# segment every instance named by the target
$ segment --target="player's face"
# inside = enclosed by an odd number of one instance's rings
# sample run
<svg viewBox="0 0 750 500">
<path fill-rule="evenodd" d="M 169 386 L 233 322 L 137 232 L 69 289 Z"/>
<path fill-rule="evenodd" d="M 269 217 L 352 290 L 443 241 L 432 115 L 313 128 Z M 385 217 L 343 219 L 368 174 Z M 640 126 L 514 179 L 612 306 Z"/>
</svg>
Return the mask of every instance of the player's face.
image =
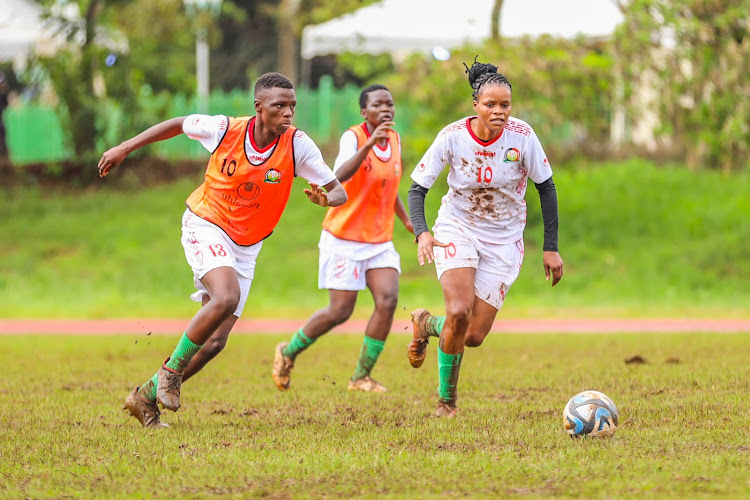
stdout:
<svg viewBox="0 0 750 500">
<path fill-rule="evenodd" d="M 257 119 L 261 120 L 264 126 L 281 136 L 292 124 L 292 117 L 294 116 L 296 104 L 296 94 L 293 89 L 281 88 L 272 88 L 264 91 L 258 95 L 255 101 L 255 107 Z"/>
<path fill-rule="evenodd" d="M 384 89 L 380 89 L 367 93 L 367 104 L 365 108 L 360 111 L 362 115 L 371 126 L 376 127 L 382 123 L 394 120 L 395 108 L 393 99 L 389 91 Z"/>
<path fill-rule="evenodd" d="M 500 132 L 505 125 L 511 113 L 511 90 L 506 85 L 498 84 L 483 87 L 480 94 L 473 104 L 478 118 L 486 128 L 492 132 Z"/>
</svg>

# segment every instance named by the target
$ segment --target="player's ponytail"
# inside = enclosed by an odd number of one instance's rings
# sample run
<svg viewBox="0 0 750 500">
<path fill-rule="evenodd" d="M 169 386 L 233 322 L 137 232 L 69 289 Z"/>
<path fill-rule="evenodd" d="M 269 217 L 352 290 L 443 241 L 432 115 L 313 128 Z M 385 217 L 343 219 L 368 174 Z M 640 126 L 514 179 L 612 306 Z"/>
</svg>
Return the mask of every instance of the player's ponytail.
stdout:
<svg viewBox="0 0 750 500">
<path fill-rule="evenodd" d="M 512 92 L 512 86 L 505 76 L 497 72 L 498 68 L 494 65 L 489 63 L 482 63 L 477 61 L 478 55 L 470 68 L 464 63 L 468 76 L 468 80 L 473 90 L 473 97 L 475 101 L 480 94 L 482 87 L 488 84 L 497 84 L 506 85 Z"/>
</svg>

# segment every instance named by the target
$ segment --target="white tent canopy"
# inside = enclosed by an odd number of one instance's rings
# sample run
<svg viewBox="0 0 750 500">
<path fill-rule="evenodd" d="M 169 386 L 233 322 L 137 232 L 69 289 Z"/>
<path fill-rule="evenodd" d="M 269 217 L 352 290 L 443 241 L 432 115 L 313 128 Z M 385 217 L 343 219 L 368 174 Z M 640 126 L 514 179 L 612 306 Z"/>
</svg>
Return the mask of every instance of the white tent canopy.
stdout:
<svg viewBox="0 0 750 500">
<path fill-rule="evenodd" d="M 430 52 L 436 47 L 452 48 L 469 43 L 478 43 L 490 37 L 493 0 L 384 0 L 321 24 L 305 27 L 302 36 L 302 57 L 307 60 L 317 56 L 347 52 L 376 54 L 390 53 L 397 57 L 413 52 Z M 602 37 L 611 36 L 617 24 L 622 21 L 622 15 L 613 0 L 505 0 L 501 12 L 500 34 L 505 37 L 537 36 L 544 34 L 567 38 L 583 35 L 589 37 Z"/>
</svg>

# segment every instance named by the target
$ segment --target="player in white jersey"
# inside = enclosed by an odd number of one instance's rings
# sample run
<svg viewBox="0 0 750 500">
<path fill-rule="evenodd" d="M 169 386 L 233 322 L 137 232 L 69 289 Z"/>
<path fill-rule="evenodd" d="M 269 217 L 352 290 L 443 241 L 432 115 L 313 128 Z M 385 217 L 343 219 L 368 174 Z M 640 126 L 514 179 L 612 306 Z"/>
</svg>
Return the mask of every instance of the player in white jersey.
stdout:
<svg viewBox="0 0 750 500">
<path fill-rule="evenodd" d="M 424 362 L 429 336 L 438 337 L 439 397 L 436 415 L 451 417 L 456 414 L 457 384 L 464 347 L 478 347 L 486 338 L 509 289 L 519 274 L 524 252 L 523 233 L 526 222 L 525 193 L 529 178 L 539 191 L 545 229 L 543 263 L 547 279 L 552 278 L 552 286 L 557 285 L 563 274 L 563 263 L 557 249 L 557 197 L 549 162 L 532 128 L 521 120 L 511 117 L 511 85 L 494 65 L 477 63 L 467 70 L 473 91 L 473 104 L 476 115 L 450 124 L 441 131 L 412 174 L 413 184 L 409 193 L 410 214 L 418 244 L 418 258 L 420 265 L 434 261 L 445 299 L 446 316 L 434 316 L 422 308 L 411 313 L 414 330 L 408 352 L 409 362 L 416 368 Z M 431 235 L 424 214 L 424 198 L 447 163 L 451 167 L 448 176 L 449 192 L 444 196 Z"/>
</svg>

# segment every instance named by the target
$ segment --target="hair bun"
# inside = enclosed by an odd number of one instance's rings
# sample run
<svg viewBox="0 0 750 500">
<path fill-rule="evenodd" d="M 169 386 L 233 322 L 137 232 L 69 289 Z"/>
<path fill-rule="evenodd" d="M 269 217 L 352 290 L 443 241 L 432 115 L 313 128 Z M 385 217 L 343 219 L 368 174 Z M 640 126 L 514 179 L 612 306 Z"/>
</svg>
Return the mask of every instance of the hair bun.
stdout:
<svg viewBox="0 0 750 500">
<path fill-rule="evenodd" d="M 495 65 L 488 63 L 482 63 L 477 61 L 478 56 L 477 55 L 471 67 L 469 67 L 464 63 L 469 82 L 472 88 L 476 89 L 479 84 L 480 77 L 486 74 L 496 74 L 498 69 Z"/>
</svg>

